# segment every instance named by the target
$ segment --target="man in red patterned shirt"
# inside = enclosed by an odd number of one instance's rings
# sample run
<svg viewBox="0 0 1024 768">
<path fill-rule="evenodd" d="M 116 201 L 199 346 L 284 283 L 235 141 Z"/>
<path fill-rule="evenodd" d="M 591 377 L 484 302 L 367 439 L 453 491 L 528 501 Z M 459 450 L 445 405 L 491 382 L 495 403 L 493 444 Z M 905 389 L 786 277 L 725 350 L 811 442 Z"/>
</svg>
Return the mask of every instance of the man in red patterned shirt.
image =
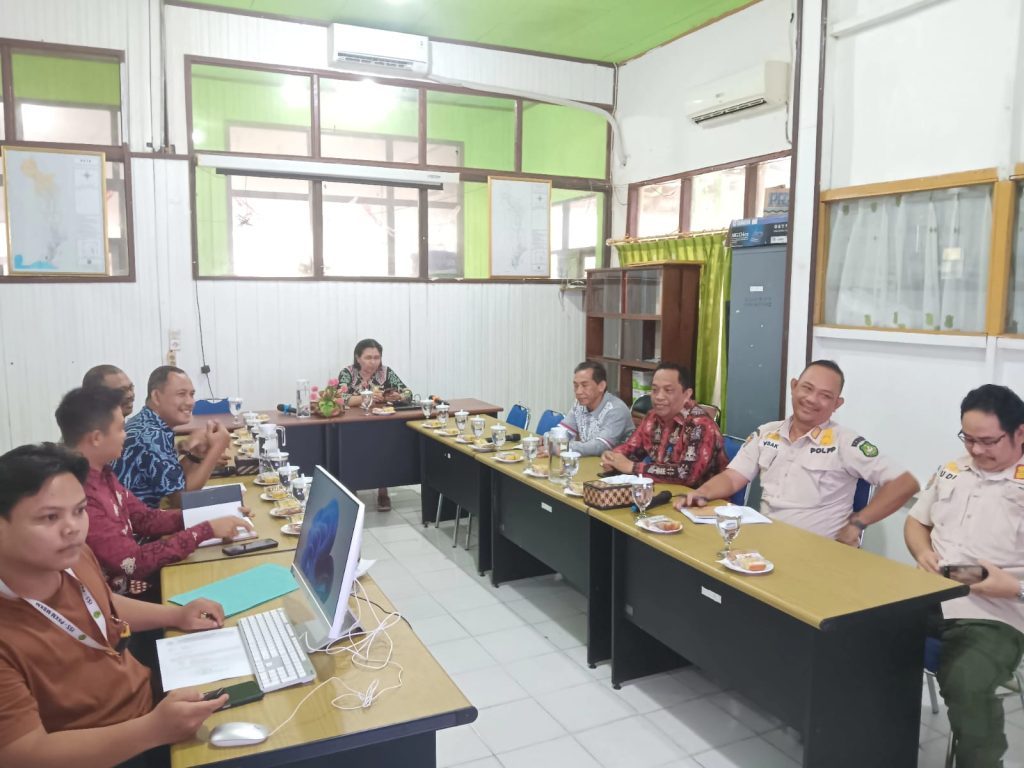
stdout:
<svg viewBox="0 0 1024 768">
<path fill-rule="evenodd" d="M 237 534 L 237 528 L 253 529 L 250 521 L 231 516 L 219 518 L 184 529 L 181 510 L 162 510 L 148 507 L 121 484 L 108 464 L 120 455 L 125 438 L 124 417 L 121 407 L 122 392 L 104 387 L 77 388 L 66 394 L 55 414 L 65 444 L 83 455 L 89 462 L 89 474 L 84 485 L 90 522 L 86 542 L 96 556 L 114 594 L 143 594 L 149 589 L 161 566 L 185 559 L 204 541 L 213 538 L 231 538 Z M 161 537 L 143 544 L 136 542 L 136 535 Z"/>
<path fill-rule="evenodd" d="M 695 488 L 728 465 L 723 439 L 717 424 L 693 399 L 693 386 L 689 371 L 679 364 L 661 363 L 655 371 L 652 382 L 652 409 L 625 443 L 602 454 L 602 469 L 648 476 L 659 482 L 677 483 Z"/>
</svg>

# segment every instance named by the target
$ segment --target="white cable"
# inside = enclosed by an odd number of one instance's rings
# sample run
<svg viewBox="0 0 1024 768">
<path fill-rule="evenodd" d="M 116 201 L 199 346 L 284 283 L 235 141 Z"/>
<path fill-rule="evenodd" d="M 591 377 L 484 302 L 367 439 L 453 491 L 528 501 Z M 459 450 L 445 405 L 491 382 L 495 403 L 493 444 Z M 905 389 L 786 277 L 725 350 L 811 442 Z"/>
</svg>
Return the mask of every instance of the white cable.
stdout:
<svg viewBox="0 0 1024 768">
<path fill-rule="evenodd" d="M 330 700 L 331 707 L 343 711 L 350 711 L 368 708 L 385 693 L 401 688 L 404 683 L 404 668 L 397 662 L 393 661 L 394 643 L 387 630 L 403 619 L 398 612 L 387 613 L 381 618 L 358 578 L 354 583 L 353 595 L 356 599 L 356 625 L 363 626 L 361 603 L 366 602 L 376 626 L 357 639 L 350 633 L 332 641 L 323 648 L 310 648 L 306 632 L 301 636 L 308 653 L 325 653 L 330 656 L 346 653 L 351 654 L 353 667 L 375 671 L 382 671 L 393 665 L 398 671 L 397 683 L 383 688 L 379 679 L 373 679 L 364 692 L 354 689 L 338 676 L 332 676 L 319 684 L 302 699 L 287 718 L 270 732 L 271 737 L 291 721 L 305 703 L 324 686 L 332 682 L 340 684 L 346 691 Z M 378 638 L 384 638 L 387 650 L 385 658 L 373 658 L 372 652 Z M 349 644 L 335 647 L 343 641 Z M 355 703 L 345 703 L 351 699 L 355 699 Z"/>
</svg>

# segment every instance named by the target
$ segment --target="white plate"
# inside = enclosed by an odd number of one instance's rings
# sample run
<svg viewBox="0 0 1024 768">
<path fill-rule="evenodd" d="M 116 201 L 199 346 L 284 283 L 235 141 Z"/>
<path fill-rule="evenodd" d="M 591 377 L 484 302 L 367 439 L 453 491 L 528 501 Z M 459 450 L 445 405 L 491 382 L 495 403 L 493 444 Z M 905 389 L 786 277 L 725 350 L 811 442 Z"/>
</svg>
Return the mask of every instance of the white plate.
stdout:
<svg viewBox="0 0 1024 768">
<path fill-rule="evenodd" d="M 266 492 L 260 493 L 260 498 L 265 501 L 274 502 L 279 501 L 282 499 L 272 497 L 271 495 Z"/>
<path fill-rule="evenodd" d="M 512 454 L 509 456 L 495 455 L 495 461 L 502 463 L 509 463 L 509 464 L 521 462 L 525 458 L 520 454 L 514 454 L 508 451 L 504 451 L 501 453 Z"/>
<path fill-rule="evenodd" d="M 288 519 L 302 512 L 301 506 L 298 506 L 282 510 L 279 506 L 275 506 L 268 511 L 271 517 L 282 519 Z"/>
<path fill-rule="evenodd" d="M 729 569 L 733 571 L 747 575 L 751 575 L 758 576 L 770 573 L 774 570 L 774 564 L 770 561 L 765 560 L 766 565 L 767 567 L 761 571 L 752 571 L 741 567 L 735 563 L 727 559 L 723 559 L 717 562 L 719 562 Z"/>
<path fill-rule="evenodd" d="M 460 436 L 455 438 L 455 442 L 462 444 L 472 444 L 474 441 L 473 437 L 467 438 Z"/>
<path fill-rule="evenodd" d="M 280 481 L 276 479 L 272 481 L 261 480 L 258 475 L 253 479 L 253 483 L 258 486 L 264 487 L 268 487 L 280 484 Z"/>
<path fill-rule="evenodd" d="M 656 518 L 642 518 L 636 521 L 635 525 L 640 528 L 649 532 L 662 535 L 672 535 L 684 532 L 681 522 L 669 519 L 673 522 L 679 523 L 680 528 L 676 530 L 663 530 L 655 526 L 659 519 L 657 516 Z"/>
<path fill-rule="evenodd" d="M 573 497 L 577 497 L 582 498 L 584 494 L 580 491 L 577 491 L 570 486 L 564 489 L 563 493 L 568 496 Z"/>
<path fill-rule="evenodd" d="M 281 526 L 281 532 L 287 535 L 294 536 L 299 536 L 301 533 L 301 523 L 290 522 Z"/>
<path fill-rule="evenodd" d="M 442 429 L 438 429 L 437 432 L 440 435 L 447 437 L 456 437 L 460 434 L 457 428 L 451 427 L 447 427 Z"/>
<path fill-rule="evenodd" d="M 440 423 L 435 420 L 426 420 L 421 423 L 420 426 L 425 429 L 436 430 L 440 427 Z"/>
<path fill-rule="evenodd" d="M 549 475 L 546 473 L 539 472 L 532 469 L 528 468 L 524 470 L 524 474 L 528 476 L 540 479 L 548 479 Z"/>
</svg>

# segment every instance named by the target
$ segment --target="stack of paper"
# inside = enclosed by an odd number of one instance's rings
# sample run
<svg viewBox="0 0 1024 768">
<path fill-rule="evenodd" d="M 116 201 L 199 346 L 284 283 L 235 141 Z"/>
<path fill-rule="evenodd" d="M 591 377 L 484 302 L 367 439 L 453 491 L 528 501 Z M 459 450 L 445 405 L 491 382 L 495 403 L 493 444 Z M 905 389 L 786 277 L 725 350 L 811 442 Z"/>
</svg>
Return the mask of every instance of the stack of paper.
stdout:
<svg viewBox="0 0 1024 768">
<path fill-rule="evenodd" d="M 680 511 L 693 522 L 699 524 L 716 524 L 716 512 L 727 512 L 733 514 L 741 514 L 741 525 L 756 524 L 768 524 L 772 522 L 770 518 L 766 517 L 758 511 L 750 507 L 734 505 L 725 505 L 713 507 L 694 508 L 684 507 Z"/>
<path fill-rule="evenodd" d="M 201 523 L 223 517 L 234 516 L 243 519 L 241 510 L 244 486 L 238 483 L 219 486 L 208 487 L 197 491 L 183 492 L 181 496 L 184 527 L 188 528 Z M 233 537 L 231 541 L 240 541 L 257 537 L 257 532 L 242 529 L 237 536 Z M 222 544 L 222 539 L 212 538 L 199 543 L 200 547 Z"/>
</svg>

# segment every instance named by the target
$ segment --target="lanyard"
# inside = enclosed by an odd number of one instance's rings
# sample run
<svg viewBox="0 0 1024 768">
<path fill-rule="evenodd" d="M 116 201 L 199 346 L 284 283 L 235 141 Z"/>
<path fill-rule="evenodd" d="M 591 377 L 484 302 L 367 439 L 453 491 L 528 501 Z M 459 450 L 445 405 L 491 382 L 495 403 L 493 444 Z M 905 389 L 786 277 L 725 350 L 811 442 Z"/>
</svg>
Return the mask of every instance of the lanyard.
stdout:
<svg viewBox="0 0 1024 768">
<path fill-rule="evenodd" d="M 64 570 L 79 586 L 84 603 L 90 615 L 107 644 L 102 645 L 84 632 L 60 613 L 44 603 L 34 599 L 22 598 L 13 591 L 0 579 L 0 593 L 11 599 L 22 599 L 64 632 L 77 641 L 90 648 L 98 650 L 113 656 L 119 655 L 119 651 L 109 645 L 106 622 L 99 605 L 90 591 L 75 575 L 71 568 Z M 114 618 L 116 622 L 122 625 L 121 640 L 126 641 L 130 631 L 127 624 Z"/>
</svg>

